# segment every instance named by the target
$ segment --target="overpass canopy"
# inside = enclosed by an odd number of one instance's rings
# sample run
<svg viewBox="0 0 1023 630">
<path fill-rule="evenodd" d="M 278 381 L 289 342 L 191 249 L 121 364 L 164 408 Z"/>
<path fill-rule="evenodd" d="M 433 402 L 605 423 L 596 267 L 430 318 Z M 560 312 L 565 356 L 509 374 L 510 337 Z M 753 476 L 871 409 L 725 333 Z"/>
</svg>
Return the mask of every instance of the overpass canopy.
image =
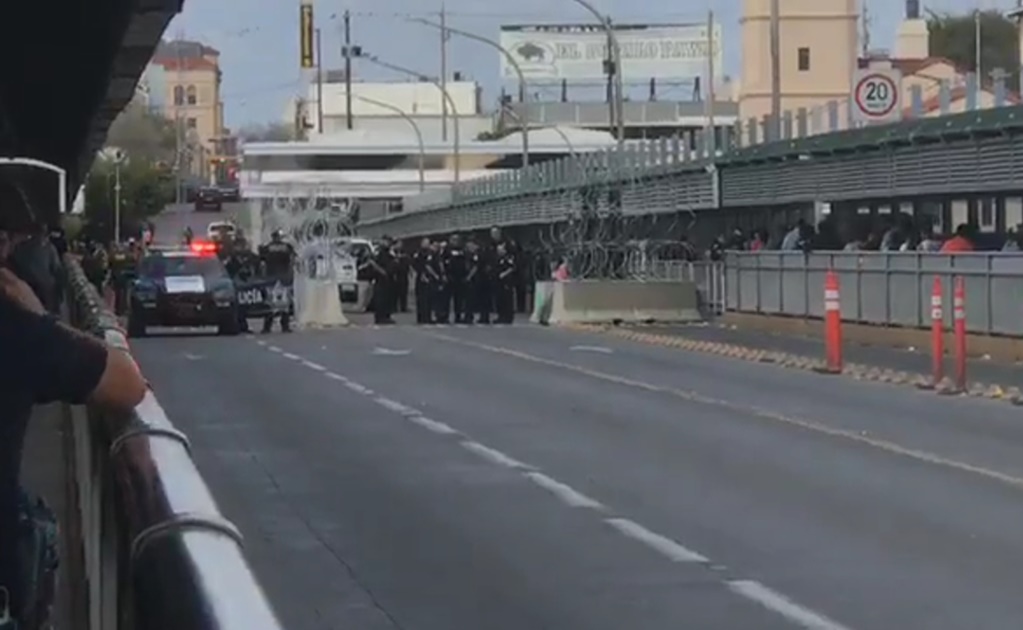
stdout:
<svg viewBox="0 0 1023 630">
<path fill-rule="evenodd" d="M 181 9 L 184 0 L 56 0 L 52 2 L 28 2 L 8 3 L 0 20 L 0 132 L 0 157 L 29 157 L 52 163 L 68 171 L 67 200 L 68 206 L 103 142 L 111 123 L 134 95 L 136 84 L 171 18 Z M 38 218 L 53 222 L 59 207 L 55 174 L 4 165 L 0 179 L 15 178 Z M 11 201 L 0 198 L 0 219 L 11 219 Z"/>
</svg>

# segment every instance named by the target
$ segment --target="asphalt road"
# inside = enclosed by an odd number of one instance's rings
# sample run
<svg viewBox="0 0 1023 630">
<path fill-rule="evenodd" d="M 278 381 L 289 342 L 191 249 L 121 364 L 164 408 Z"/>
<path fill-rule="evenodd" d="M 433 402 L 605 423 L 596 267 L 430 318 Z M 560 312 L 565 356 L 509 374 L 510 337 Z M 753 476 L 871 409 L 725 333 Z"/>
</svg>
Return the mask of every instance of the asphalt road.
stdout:
<svg viewBox="0 0 1023 630">
<path fill-rule="evenodd" d="M 247 552 L 288 628 L 441 630 L 626 629 L 1002 630 L 1023 627 L 1023 527 L 1023 428 L 1017 408 L 975 399 L 954 398 L 553 329 L 523 328 L 355 328 L 238 338 L 170 337 L 139 340 L 135 350 L 171 418 L 191 436 L 198 463 L 225 511 L 247 535 Z"/>
</svg>

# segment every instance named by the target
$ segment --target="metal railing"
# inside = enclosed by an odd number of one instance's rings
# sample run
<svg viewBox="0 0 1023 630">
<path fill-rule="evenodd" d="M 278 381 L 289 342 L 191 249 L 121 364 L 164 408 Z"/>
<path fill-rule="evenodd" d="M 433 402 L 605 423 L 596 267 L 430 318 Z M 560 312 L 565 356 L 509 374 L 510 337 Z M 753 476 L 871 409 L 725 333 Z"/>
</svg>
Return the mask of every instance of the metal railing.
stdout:
<svg viewBox="0 0 1023 630">
<path fill-rule="evenodd" d="M 724 269 L 725 303 L 727 311 L 821 319 L 824 311 L 824 277 L 829 268 L 834 270 L 839 278 L 842 317 L 844 321 L 885 326 L 922 328 L 930 326 L 932 288 L 935 276 L 941 278 L 945 303 L 951 305 L 953 277 L 963 277 L 966 291 L 966 317 L 968 332 L 981 334 L 1013 336 L 1023 336 L 1023 255 L 1012 253 L 987 253 L 965 254 L 852 252 L 812 253 L 770 251 L 754 253 L 728 252 Z M 951 326 L 952 308 L 944 308 L 944 314 Z"/>
<path fill-rule="evenodd" d="M 189 441 L 169 420 L 151 391 L 133 413 L 119 416 L 92 407 L 71 409 L 73 452 L 69 475 L 73 474 L 72 510 L 77 506 L 79 540 L 68 545 L 81 545 L 90 630 L 279 630 L 283 629 L 243 555 L 241 533 L 221 513 L 191 458 Z M 72 325 L 127 350 L 126 337 L 74 259 L 68 257 L 69 309 Z"/>
</svg>

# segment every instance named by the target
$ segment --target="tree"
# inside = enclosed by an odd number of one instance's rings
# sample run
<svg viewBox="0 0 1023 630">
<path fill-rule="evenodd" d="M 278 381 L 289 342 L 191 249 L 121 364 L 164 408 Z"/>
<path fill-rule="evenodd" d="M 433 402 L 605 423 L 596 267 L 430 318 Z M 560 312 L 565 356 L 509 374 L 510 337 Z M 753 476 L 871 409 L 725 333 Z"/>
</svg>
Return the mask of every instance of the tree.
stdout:
<svg viewBox="0 0 1023 630">
<path fill-rule="evenodd" d="M 142 161 L 151 164 L 162 161 L 168 164 L 174 164 L 177 148 L 177 131 L 174 122 L 152 111 L 142 102 L 132 101 L 111 125 L 106 142 L 107 146 L 117 147 L 125 151 L 135 163 Z"/>
<path fill-rule="evenodd" d="M 246 141 L 253 142 L 285 142 L 295 140 L 295 133 L 292 127 L 283 123 L 270 123 L 266 124 L 249 125 L 239 130 L 239 137 Z"/>
<path fill-rule="evenodd" d="M 175 186 L 170 170 L 151 162 L 138 160 L 129 155 L 129 159 L 120 169 L 121 192 L 120 197 L 122 238 L 139 234 L 144 221 L 159 213 L 169 203 L 174 202 Z M 87 231 L 92 238 L 107 240 L 113 238 L 115 230 L 116 186 L 117 173 L 115 164 L 106 160 L 98 159 L 95 164 L 86 183 L 85 196 L 85 219 L 88 224 Z"/>
<path fill-rule="evenodd" d="M 981 50 L 981 66 L 985 81 L 990 79 L 990 72 L 996 69 L 1003 69 L 1009 78 L 1011 90 L 1019 90 L 1019 59 L 1018 34 L 1016 25 L 998 10 L 980 12 Z M 963 15 L 930 12 L 928 22 L 931 55 L 949 59 L 959 67 L 973 70 L 976 66 L 976 18 L 974 13 Z"/>
</svg>

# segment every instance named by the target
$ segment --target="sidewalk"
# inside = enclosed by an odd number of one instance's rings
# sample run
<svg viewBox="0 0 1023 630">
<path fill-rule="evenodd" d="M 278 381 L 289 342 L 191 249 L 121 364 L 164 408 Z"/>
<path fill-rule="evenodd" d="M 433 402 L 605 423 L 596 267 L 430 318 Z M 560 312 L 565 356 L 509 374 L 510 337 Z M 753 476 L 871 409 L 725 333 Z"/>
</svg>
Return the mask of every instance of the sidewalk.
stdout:
<svg viewBox="0 0 1023 630">
<path fill-rule="evenodd" d="M 699 342 L 726 344 L 770 352 L 778 352 L 815 359 L 825 358 L 823 339 L 774 334 L 710 324 L 699 325 L 661 326 L 657 325 L 641 326 L 623 326 L 618 329 L 639 332 L 651 335 L 681 338 Z M 877 346 L 869 346 L 846 343 L 843 349 L 844 360 L 849 363 L 925 376 L 931 376 L 931 363 L 930 348 L 901 349 Z M 990 360 L 974 359 L 968 362 L 967 376 L 970 382 L 1006 387 L 1023 387 L 1023 365 L 998 363 Z M 946 375 L 953 375 L 953 361 L 948 355 L 945 362 Z"/>
<path fill-rule="evenodd" d="M 54 404 L 36 408 L 29 427 L 22 464 L 23 483 L 31 491 L 44 497 L 56 513 L 59 520 L 61 539 L 61 563 L 58 587 L 53 617 L 53 627 L 59 630 L 72 630 L 85 626 L 73 623 L 75 617 L 73 599 L 76 590 L 73 584 L 75 574 L 74 567 L 78 566 L 77 558 L 72 556 L 73 551 L 67 543 L 69 535 L 73 538 L 77 520 L 72 513 L 67 484 L 65 451 L 63 446 L 65 425 L 62 405 Z"/>
</svg>

